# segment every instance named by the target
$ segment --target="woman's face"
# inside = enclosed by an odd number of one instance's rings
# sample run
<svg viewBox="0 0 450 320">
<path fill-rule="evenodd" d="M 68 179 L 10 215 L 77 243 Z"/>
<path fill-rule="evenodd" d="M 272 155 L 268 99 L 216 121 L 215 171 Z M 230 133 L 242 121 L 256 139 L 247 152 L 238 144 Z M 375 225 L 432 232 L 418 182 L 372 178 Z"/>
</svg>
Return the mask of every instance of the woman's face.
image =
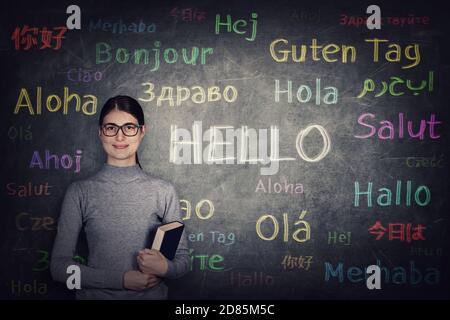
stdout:
<svg viewBox="0 0 450 320">
<path fill-rule="evenodd" d="M 124 167 L 125 166 L 131 166 L 136 164 L 136 155 L 139 145 L 145 134 L 145 128 L 142 127 L 135 136 L 128 136 L 124 135 L 123 131 L 119 129 L 116 135 L 111 137 L 104 135 L 101 129 L 99 129 L 99 135 L 104 149 L 107 154 L 107 163 L 111 165 Z M 133 124 L 138 125 L 138 120 L 130 114 L 126 112 L 117 110 L 113 110 L 106 115 L 103 120 L 103 125 L 108 124 L 114 124 L 120 126 L 127 124 Z"/>
</svg>

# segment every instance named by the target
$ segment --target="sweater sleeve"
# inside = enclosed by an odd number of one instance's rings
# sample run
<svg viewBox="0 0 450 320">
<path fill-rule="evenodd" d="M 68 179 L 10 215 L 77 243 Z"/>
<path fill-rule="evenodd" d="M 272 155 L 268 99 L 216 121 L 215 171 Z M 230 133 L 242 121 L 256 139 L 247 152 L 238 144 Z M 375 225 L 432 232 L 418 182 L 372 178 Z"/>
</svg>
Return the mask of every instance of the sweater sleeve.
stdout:
<svg viewBox="0 0 450 320">
<path fill-rule="evenodd" d="M 169 279 L 175 279 L 180 277 L 184 275 L 189 271 L 190 263 L 189 252 L 187 238 L 186 233 L 186 229 L 184 229 L 182 236 L 173 260 L 168 260 L 168 270 L 165 277 Z M 166 223 L 174 221 L 182 221 L 179 199 L 176 190 L 171 184 L 165 196 L 165 210 L 162 223 Z"/>
<path fill-rule="evenodd" d="M 100 288 L 123 289 L 123 272 L 112 270 L 103 270 L 97 269 L 80 264 L 73 260 L 75 253 L 78 239 L 83 223 L 82 213 L 83 207 L 82 195 L 80 187 L 77 183 L 72 183 L 67 190 L 62 204 L 61 213 L 58 222 L 57 233 L 52 252 L 51 259 L 50 269 L 52 277 L 55 281 L 66 283 L 67 277 L 70 275 L 66 273 L 68 265 L 76 265 L 80 267 L 81 273 L 81 288 Z"/>
</svg>

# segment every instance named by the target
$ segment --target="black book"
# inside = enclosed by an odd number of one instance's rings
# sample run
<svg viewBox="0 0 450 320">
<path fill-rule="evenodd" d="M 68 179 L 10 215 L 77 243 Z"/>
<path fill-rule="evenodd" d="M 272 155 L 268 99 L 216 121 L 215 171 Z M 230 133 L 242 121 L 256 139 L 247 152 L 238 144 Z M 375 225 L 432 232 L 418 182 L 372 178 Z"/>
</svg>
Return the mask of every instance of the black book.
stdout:
<svg viewBox="0 0 450 320">
<path fill-rule="evenodd" d="M 165 224 L 158 227 L 151 247 L 153 249 L 159 250 L 167 259 L 172 260 L 174 257 L 180 241 L 184 228 L 184 224 L 177 221 L 176 221 Z"/>
</svg>

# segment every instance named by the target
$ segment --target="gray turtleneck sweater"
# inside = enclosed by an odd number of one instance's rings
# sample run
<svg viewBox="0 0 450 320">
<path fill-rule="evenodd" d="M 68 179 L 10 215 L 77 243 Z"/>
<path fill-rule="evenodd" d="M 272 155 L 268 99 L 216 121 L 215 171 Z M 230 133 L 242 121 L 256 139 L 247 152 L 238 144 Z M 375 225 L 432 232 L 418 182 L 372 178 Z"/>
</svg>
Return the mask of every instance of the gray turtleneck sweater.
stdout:
<svg viewBox="0 0 450 320">
<path fill-rule="evenodd" d="M 149 235 L 159 224 L 174 221 L 182 221 L 178 197 L 174 187 L 168 182 L 152 177 L 137 166 L 118 167 L 105 164 L 97 174 L 85 180 L 72 183 L 66 192 L 58 222 L 57 233 L 51 257 L 51 273 L 54 280 L 65 283 L 69 275 L 65 272 L 69 265 L 78 265 L 81 270 L 81 289 L 77 291 L 77 299 L 167 299 L 167 287 L 163 282 L 145 291 L 136 291 L 128 290 L 123 287 L 123 276 L 126 271 L 138 269 L 136 258 L 139 250 L 149 247 Z M 186 236 L 184 231 L 174 259 L 168 261 L 168 271 L 165 277 L 169 279 L 179 278 L 189 270 L 189 255 Z M 89 253 L 87 266 L 76 263 L 72 258 L 75 254 L 78 237 L 83 227 L 87 237 Z"/>
</svg>

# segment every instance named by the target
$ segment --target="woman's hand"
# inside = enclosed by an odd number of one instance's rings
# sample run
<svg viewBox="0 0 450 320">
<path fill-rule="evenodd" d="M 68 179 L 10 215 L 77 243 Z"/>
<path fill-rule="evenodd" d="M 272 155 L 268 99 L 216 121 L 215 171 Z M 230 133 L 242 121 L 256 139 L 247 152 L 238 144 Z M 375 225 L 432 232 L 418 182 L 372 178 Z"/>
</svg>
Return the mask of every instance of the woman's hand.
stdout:
<svg viewBox="0 0 450 320">
<path fill-rule="evenodd" d="M 140 270 L 145 274 L 153 274 L 157 276 L 162 277 L 167 273 L 168 268 L 168 264 L 167 259 L 157 250 L 151 249 L 144 249 L 139 252 L 137 259 L 138 265 Z"/>
<path fill-rule="evenodd" d="M 162 280 L 154 274 L 145 274 L 139 271 L 135 270 L 131 270 L 126 272 L 125 272 L 123 281 L 124 283 L 124 288 L 131 290 L 138 291 L 142 291 L 152 287 L 159 283 Z"/>
</svg>

